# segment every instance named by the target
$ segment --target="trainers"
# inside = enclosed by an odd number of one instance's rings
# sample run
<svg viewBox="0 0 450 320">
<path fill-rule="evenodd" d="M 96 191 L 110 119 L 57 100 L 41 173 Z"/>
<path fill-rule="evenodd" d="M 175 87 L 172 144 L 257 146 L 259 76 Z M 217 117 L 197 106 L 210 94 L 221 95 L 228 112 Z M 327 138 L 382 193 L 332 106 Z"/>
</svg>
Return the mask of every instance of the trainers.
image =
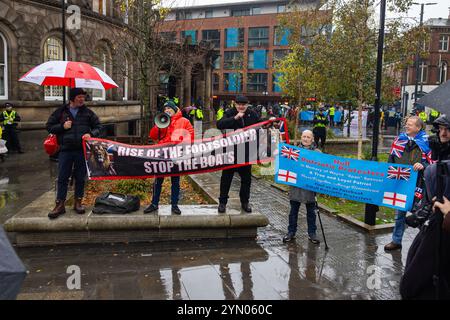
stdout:
<svg viewBox="0 0 450 320">
<path fill-rule="evenodd" d="M 397 244 L 397 243 L 392 242 L 390 243 L 386 245 L 385 244 L 384 250 L 388 251 L 392 251 L 397 250 L 402 248 L 402 245 L 401 244 Z"/>
<path fill-rule="evenodd" d="M 220 203 L 218 207 L 218 212 L 221 213 L 225 213 L 226 211 L 226 204 L 222 203 Z"/>
<path fill-rule="evenodd" d="M 158 210 L 158 206 L 154 205 L 155 204 L 150 204 L 144 211 L 145 214 L 154 212 L 154 211 Z"/>
<path fill-rule="evenodd" d="M 172 210 L 171 210 L 173 214 L 180 215 L 181 215 L 181 211 L 177 205 L 173 205 L 175 206 L 172 206 Z"/>
<path fill-rule="evenodd" d="M 320 244 L 320 242 L 316 235 L 309 235 L 308 238 L 309 241 L 314 244 Z"/>
<path fill-rule="evenodd" d="M 282 243 L 290 242 L 295 240 L 295 235 L 290 233 L 287 234 L 287 235 L 283 237 L 282 241 L 284 242 Z"/>
</svg>

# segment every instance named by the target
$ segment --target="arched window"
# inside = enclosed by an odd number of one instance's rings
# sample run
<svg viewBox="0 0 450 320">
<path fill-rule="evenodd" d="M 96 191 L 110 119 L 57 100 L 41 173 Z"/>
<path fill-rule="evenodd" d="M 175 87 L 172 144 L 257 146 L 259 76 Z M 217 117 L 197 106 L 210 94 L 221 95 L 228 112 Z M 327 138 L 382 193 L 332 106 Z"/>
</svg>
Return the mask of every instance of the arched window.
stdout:
<svg viewBox="0 0 450 320">
<path fill-rule="evenodd" d="M 106 73 L 107 73 L 107 69 L 108 55 L 105 49 L 102 48 L 98 48 L 95 53 L 94 60 L 94 66 L 100 69 Z M 103 89 L 94 89 L 92 92 L 92 99 L 95 100 L 106 100 L 106 91 Z"/>
<path fill-rule="evenodd" d="M 125 58 L 124 79 L 123 77 L 124 82 L 123 87 L 123 100 L 128 100 L 128 92 L 129 72 L 129 67 L 128 60 L 129 59 Z"/>
<path fill-rule="evenodd" d="M 6 39 L 3 35 L 4 34 L 0 33 L 0 100 L 4 100 L 8 99 L 8 73 L 7 66 L 8 68 L 7 53 L 8 51 Z"/>
<path fill-rule="evenodd" d="M 44 43 L 44 62 L 51 61 L 63 60 L 63 47 L 62 42 L 59 38 L 53 37 L 49 37 Z M 44 89 L 45 100 L 63 100 L 63 86 L 45 86 Z M 66 54 L 67 56 L 67 49 Z"/>
<path fill-rule="evenodd" d="M 446 62 L 442 62 L 439 69 L 439 83 L 442 83 L 446 82 L 447 78 L 448 63 Z"/>
</svg>

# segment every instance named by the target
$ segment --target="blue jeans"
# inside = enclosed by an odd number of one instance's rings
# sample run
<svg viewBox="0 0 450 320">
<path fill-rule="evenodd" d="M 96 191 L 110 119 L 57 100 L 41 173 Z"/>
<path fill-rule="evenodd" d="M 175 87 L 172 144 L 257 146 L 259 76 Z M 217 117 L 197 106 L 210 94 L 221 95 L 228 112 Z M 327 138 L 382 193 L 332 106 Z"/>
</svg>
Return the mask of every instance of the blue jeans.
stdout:
<svg viewBox="0 0 450 320">
<path fill-rule="evenodd" d="M 297 225 L 299 209 L 301 204 L 300 202 L 294 201 L 290 201 L 291 208 L 289 216 L 289 220 L 288 233 L 295 235 L 297 230 Z M 307 220 L 308 236 L 312 236 L 316 234 L 316 220 L 315 203 L 306 203 L 307 215 Z"/>
<path fill-rule="evenodd" d="M 395 213 L 395 225 L 392 237 L 392 241 L 397 244 L 401 244 L 403 236 L 405 229 L 405 221 L 406 213 L 408 212 L 404 211 L 396 210 Z"/>
<path fill-rule="evenodd" d="M 177 205 L 179 200 L 180 186 L 180 177 L 178 176 L 173 176 L 175 177 L 171 177 L 171 202 L 172 206 L 173 206 Z M 153 188 L 153 193 L 152 202 L 155 206 L 159 206 L 160 197 L 162 189 L 162 185 L 164 180 L 164 178 L 156 178 Z"/>
<path fill-rule="evenodd" d="M 68 151 L 60 151 L 58 158 L 58 171 L 57 194 L 57 200 L 66 200 L 68 188 L 68 184 L 69 180 L 72 175 L 72 171 L 74 173 L 75 183 L 75 198 L 82 198 L 84 194 L 84 190 L 86 173 L 86 165 L 83 152 L 82 150 L 70 150 Z"/>
</svg>

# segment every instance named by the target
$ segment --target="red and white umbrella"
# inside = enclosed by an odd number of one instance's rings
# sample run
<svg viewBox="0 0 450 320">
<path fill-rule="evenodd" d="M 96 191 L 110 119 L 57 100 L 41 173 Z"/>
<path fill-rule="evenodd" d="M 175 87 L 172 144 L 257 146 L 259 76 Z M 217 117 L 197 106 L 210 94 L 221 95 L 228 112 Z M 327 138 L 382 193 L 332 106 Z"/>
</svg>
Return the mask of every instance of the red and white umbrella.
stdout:
<svg viewBox="0 0 450 320">
<path fill-rule="evenodd" d="M 107 90 L 113 88 L 117 88 L 118 86 L 105 72 L 84 62 L 62 61 L 48 61 L 33 68 L 18 80 L 45 86 L 62 86 L 82 88 L 101 89 Z"/>
</svg>

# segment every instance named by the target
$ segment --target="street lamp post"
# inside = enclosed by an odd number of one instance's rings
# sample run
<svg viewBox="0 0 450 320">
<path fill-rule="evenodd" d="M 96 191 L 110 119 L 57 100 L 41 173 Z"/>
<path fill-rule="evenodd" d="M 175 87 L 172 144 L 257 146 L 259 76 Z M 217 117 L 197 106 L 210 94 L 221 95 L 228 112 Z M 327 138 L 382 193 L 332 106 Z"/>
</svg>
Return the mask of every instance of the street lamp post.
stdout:
<svg viewBox="0 0 450 320">
<path fill-rule="evenodd" d="M 66 0 L 61 0 L 62 16 L 62 43 L 63 57 L 63 61 L 67 60 L 66 53 L 66 19 L 65 15 L 66 11 L 66 5 L 65 7 Z M 66 89 L 64 85 L 63 87 L 63 105 L 67 104 L 66 103 Z"/>
<path fill-rule="evenodd" d="M 419 73 L 420 67 L 419 69 L 420 55 L 420 49 L 421 43 L 418 43 L 416 55 L 415 59 L 416 71 L 415 83 L 414 100 L 414 107 L 416 107 L 418 91 Z M 434 5 L 438 4 L 433 2 L 425 3 L 420 3 L 414 2 L 411 4 L 415 5 L 419 5 L 421 6 L 420 19 L 420 27 L 422 27 L 423 23 L 424 6 L 427 5 Z"/>
<path fill-rule="evenodd" d="M 381 95 L 382 73 L 383 54 L 384 42 L 385 21 L 386 5 L 386 0 L 381 0 L 380 11 L 380 26 L 378 40 L 377 65 L 376 74 L 376 95 L 375 102 L 373 135 L 372 140 L 372 161 L 377 161 L 379 128 L 380 112 Z M 376 214 L 379 209 L 377 205 L 370 204 L 366 204 L 365 209 L 365 223 L 369 225 L 376 225 Z"/>
</svg>

